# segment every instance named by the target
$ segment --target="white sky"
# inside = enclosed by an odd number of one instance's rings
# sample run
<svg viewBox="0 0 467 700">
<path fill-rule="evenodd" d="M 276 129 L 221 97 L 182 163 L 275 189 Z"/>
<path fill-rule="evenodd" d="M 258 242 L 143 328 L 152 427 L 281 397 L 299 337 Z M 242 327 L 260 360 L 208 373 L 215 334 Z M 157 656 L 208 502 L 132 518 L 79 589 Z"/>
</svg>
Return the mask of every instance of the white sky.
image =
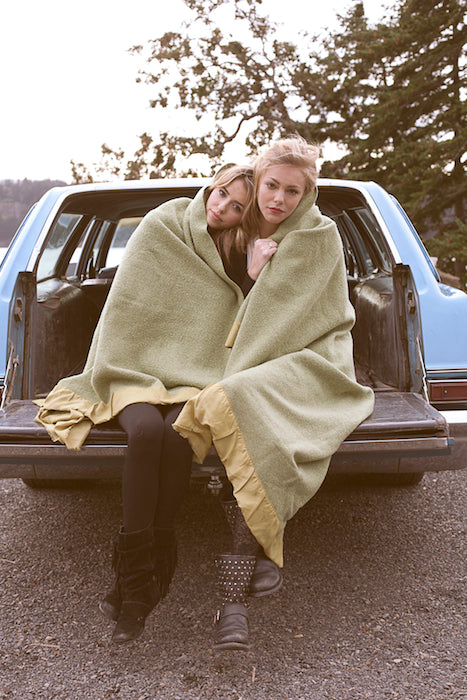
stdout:
<svg viewBox="0 0 467 700">
<path fill-rule="evenodd" d="M 82 0 L 74 4 L 62 0 L 13 0 L 2 7 L 0 46 L 0 94 L 2 102 L 0 136 L 0 179 L 62 179 L 71 183 L 71 159 L 89 165 L 99 160 L 101 144 L 105 142 L 113 148 L 123 148 L 130 157 L 139 145 L 137 135 L 145 131 L 156 135 L 160 123 L 155 111 L 149 108 L 150 87 L 136 82 L 139 59 L 126 51 L 134 44 L 143 44 L 167 31 L 175 31 L 189 14 L 183 0 Z M 343 15 L 355 0 L 263 0 L 262 5 L 274 20 L 283 23 L 287 30 L 287 38 L 299 42 L 298 32 L 304 28 L 313 33 L 334 24 L 336 12 Z M 379 20 L 390 1 L 364 0 L 365 10 L 371 22 Z"/>
</svg>

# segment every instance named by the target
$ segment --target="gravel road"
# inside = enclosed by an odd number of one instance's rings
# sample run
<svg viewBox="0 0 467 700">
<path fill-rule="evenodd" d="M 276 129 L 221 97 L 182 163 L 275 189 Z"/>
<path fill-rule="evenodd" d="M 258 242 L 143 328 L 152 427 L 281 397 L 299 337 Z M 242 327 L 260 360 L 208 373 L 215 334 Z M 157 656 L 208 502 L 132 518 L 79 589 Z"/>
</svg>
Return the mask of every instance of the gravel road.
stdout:
<svg viewBox="0 0 467 700">
<path fill-rule="evenodd" d="M 131 644 L 110 645 L 111 624 L 98 612 L 98 600 L 110 580 L 109 557 L 111 539 L 120 522 L 119 484 L 102 482 L 66 490 L 32 490 L 16 479 L 0 481 L 1 532 L 0 537 L 0 698 L 166 700 L 363 700 L 458 700 L 467 698 L 466 639 L 466 512 L 467 472 L 428 474 L 418 487 L 407 489 L 384 488 L 355 479 L 330 480 L 286 528 L 284 587 L 275 596 L 253 600 L 250 607 L 252 651 L 213 653 L 211 648 L 214 578 L 212 556 L 227 542 L 227 529 L 215 500 L 196 487 L 192 488 L 180 519 L 179 564 L 170 593 L 148 620 L 143 637 Z"/>
</svg>

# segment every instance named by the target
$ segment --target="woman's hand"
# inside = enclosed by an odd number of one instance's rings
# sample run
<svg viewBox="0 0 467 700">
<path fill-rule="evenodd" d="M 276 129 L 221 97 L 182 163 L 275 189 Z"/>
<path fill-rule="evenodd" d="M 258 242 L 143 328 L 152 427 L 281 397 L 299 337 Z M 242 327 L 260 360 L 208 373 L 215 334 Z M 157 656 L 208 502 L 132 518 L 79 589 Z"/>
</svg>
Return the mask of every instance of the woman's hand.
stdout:
<svg viewBox="0 0 467 700">
<path fill-rule="evenodd" d="M 278 245 L 275 241 L 269 238 L 258 238 L 254 244 L 250 264 L 247 271 L 250 278 L 256 280 L 266 264 L 277 251 Z"/>
</svg>

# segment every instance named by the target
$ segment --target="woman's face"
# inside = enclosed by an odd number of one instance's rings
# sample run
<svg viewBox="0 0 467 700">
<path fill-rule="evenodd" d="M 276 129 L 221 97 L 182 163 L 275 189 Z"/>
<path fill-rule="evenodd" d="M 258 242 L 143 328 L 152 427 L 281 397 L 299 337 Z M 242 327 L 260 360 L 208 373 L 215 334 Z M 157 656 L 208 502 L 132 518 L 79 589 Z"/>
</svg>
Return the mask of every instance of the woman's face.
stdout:
<svg viewBox="0 0 467 700">
<path fill-rule="evenodd" d="M 265 221 L 265 231 L 269 236 L 295 210 L 305 193 L 306 181 L 304 173 L 297 167 L 285 165 L 271 167 L 266 170 L 259 183 L 257 199 L 259 209 Z"/>
<path fill-rule="evenodd" d="M 246 188 L 242 179 L 238 178 L 228 184 L 216 187 L 212 191 L 209 196 L 206 203 L 206 211 L 208 228 L 215 231 L 233 228 L 239 225 L 242 218 L 247 201 L 248 195 Z"/>
</svg>

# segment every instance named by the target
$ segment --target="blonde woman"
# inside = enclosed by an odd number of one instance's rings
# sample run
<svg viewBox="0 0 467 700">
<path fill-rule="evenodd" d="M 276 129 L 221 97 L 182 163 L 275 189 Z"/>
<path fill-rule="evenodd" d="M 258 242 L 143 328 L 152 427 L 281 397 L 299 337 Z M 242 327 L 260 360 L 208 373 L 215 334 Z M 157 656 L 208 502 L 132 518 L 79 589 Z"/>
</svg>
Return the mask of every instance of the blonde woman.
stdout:
<svg viewBox="0 0 467 700">
<path fill-rule="evenodd" d="M 250 244 L 248 275 L 255 283 L 235 317 L 226 344 L 230 349 L 222 379 L 206 388 L 188 401 L 175 422 L 174 429 L 189 440 L 197 460 L 201 462 L 214 442 L 233 489 L 225 498 L 234 534 L 231 551 L 217 558 L 221 603 L 216 619 L 214 649 L 249 649 L 248 614 L 246 603 L 256 565 L 265 566 L 274 577 L 269 561 L 276 567 L 283 566 L 283 532 L 288 519 L 315 494 L 323 481 L 332 455 L 350 432 L 373 411 L 373 391 L 356 383 L 353 364 L 351 332 L 355 317 L 349 300 L 342 245 L 335 224 L 321 213 L 315 203 L 318 149 L 297 137 L 273 142 L 254 162 L 254 197 L 245 214 L 244 225 L 257 239 Z"/>
</svg>

